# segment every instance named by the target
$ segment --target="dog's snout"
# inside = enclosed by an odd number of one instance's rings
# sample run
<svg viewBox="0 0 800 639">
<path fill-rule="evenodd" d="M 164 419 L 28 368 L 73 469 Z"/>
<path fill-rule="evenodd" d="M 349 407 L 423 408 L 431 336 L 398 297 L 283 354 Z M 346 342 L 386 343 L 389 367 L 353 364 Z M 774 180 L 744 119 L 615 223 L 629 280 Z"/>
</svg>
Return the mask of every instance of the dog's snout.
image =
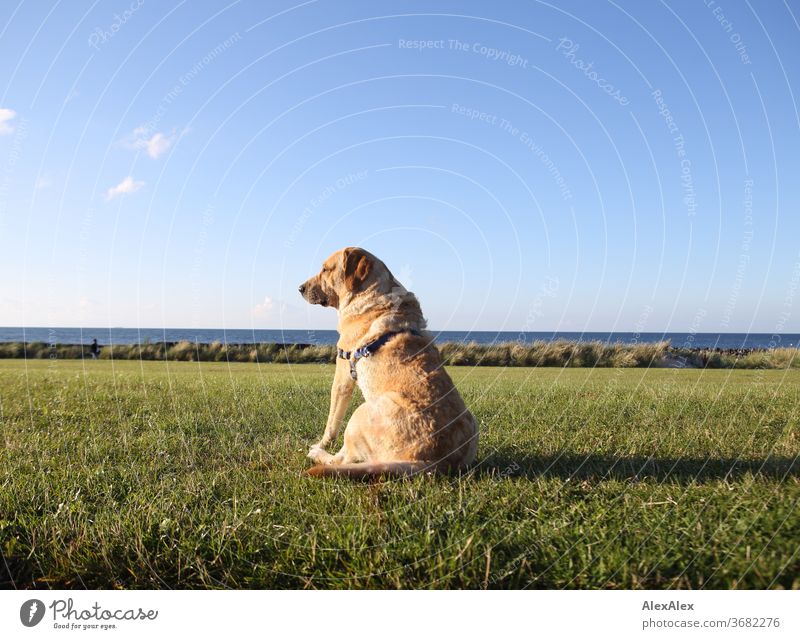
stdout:
<svg viewBox="0 0 800 639">
<path fill-rule="evenodd" d="M 298 287 L 298 290 L 300 294 L 304 294 L 306 289 L 306 284 L 304 283 Z"/>
</svg>

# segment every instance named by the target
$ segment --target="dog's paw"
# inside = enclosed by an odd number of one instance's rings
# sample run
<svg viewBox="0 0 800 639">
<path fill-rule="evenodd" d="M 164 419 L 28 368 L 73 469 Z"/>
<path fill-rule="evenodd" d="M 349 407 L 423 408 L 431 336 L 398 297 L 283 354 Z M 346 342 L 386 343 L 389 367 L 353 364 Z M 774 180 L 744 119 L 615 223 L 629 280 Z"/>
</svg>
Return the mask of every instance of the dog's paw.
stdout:
<svg viewBox="0 0 800 639">
<path fill-rule="evenodd" d="M 318 463 L 327 453 L 319 444 L 313 444 L 310 448 L 307 454 L 308 458 Z"/>
</svg>

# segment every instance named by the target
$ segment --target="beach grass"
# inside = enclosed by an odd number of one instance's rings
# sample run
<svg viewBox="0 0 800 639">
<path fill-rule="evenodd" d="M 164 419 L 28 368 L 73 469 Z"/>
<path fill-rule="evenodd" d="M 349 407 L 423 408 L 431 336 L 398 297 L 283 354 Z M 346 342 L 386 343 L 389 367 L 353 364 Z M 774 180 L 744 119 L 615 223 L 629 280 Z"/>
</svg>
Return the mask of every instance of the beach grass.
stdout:
<svg viewBox="0 0 800 639">
<path fill-rule="evenodd" d="M 438 345 L 445 364 L 452 366 L 547 367 L 639 368 L 662 367 L 765 369 L 800 368 L 800 351 L 796 348 L 748 349 L 707 349 L 672 347 L 669 342 L 610 343 L 599 341 L 580 342 L 560 339 L 552 341 L 537 340 L 531 343 L 501 342 L 491 344 L 447 342 Z M 276 363 L 333 363 L 337 355 L 336 346 L 331 344 L 287 344 L 269 343 L 249 344 L 199 343 L 180 341 L 107 345 L 102 347 L 99 358 L 120 360 Z M 0 342 L 0 358 L 49 359 L 91 359 L 88 346 L 76 344 L 48 344 L 44 342 Z"/>
<path fill-rule="evenodd" d="M 481 426 L 478 466 L 467 474 L 357 483 L 304 478 L 307 446 L 320 437 L 327 413 L 333 369 L 328 363 L 304 365 L 158 361 L 9 359 L 0 361 L 0 470 L 0 586 L 31 588 L 800 588 L 800 373 L 796 370 L 715 370 L 453 367 L 450 372 Z"/>
</svg>

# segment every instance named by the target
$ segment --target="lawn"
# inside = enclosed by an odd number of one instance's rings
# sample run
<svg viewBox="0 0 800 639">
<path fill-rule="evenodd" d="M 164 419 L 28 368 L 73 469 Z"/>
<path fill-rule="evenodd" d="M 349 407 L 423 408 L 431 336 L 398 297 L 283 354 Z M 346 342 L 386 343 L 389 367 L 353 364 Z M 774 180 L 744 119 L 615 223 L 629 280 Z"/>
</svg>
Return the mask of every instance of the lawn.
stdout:
<svg viewBox="0 0 800 639">
<path fill-rule="evenodd" d="M 800 409 L 800 371 L 752 370 L 589 369 L 457 367 L 450 371 L 481 426 L 478 467 L 466 475 L 350 483 L 345 480 L 311 480 L 302 475 L 307 447 L 320 436 L 327 415 L 331 365 L 52 360 L 0 360 L 0 552 L 0 587 L 177 588 L 485 588 L 800 588 Z"/>
</svg>

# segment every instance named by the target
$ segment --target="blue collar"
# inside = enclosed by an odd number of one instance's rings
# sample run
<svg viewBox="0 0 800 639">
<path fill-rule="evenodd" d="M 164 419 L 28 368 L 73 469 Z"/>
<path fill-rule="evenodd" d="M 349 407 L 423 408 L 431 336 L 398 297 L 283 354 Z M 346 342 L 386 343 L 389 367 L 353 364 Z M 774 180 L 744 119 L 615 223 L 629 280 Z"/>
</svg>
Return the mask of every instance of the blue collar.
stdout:
<svg viewBox="0 0 800 639">
<path fill-rule="evenodd" d="M 353 380 L 357 380 L 356 364 L 359 359 L 372 356 L 387 342 L 393 337 L 402 333 L 410 333 L 415 336 L 421 336 L 421 333 L 415 330 L 403 330 L 389 332 L 384 334 L 375 340 L 353 351 L 347 352 L 337 347 L 337 354 L 339 358 L 349 360 L 350 362 L 350 375 Z"/>
</svg>

